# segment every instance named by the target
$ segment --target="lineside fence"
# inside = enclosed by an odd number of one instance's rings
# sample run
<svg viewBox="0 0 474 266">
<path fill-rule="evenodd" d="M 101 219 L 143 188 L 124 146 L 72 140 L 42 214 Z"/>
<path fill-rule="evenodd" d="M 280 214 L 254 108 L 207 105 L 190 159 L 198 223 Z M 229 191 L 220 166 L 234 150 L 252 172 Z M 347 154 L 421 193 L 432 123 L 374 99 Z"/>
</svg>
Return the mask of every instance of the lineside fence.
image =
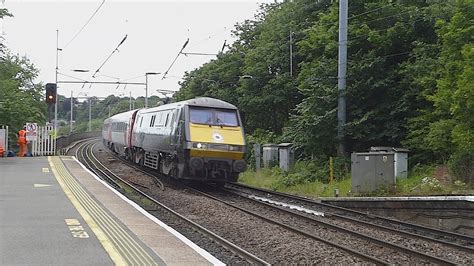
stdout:
<svg viewBox="0 0 474 266">
<path fill-rule="evenodd" d="M 31 152 L 33 156 L 40 156 L 55 155 L 56 151 L 56 143 L 54 133 L 54 126 L 38 126 L 36 132 L 36 139 L 31 141 L 31 147 L 32 151 Z"/>
<path fill-rule="evenodd" d="M 6 154 L 8 150 L 8 135 L 9 131 L 8 130 L 8 126 L 0 125 L 0 157 L 6 156 Z"/>
</svg>

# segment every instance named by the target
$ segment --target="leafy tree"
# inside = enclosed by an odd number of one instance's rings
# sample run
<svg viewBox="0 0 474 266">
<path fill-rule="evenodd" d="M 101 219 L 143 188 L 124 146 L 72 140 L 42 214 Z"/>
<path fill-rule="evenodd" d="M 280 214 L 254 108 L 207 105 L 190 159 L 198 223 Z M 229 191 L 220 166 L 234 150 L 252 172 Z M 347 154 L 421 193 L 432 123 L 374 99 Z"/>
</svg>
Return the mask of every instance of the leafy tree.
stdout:
<svg viewBox="0 0 474 266">
<path fill-rule="evenodd" d="M 0 124 L 9 126 L 12 143 L 16 142 L 15 134 L 28 122 L 36 122 L 42 124 L 46 121 L 46 104 L 44 103 L 43 88 L 42 84 L 36 84 L 32 81 L 38 76 L 38 71 L 30 62 L 27 58 L 8 54 L 0 59 Z"/>
<path fill-rule="evenodd" d="M 420 96 L 420 86 L 412 86 L 418 72 L 411 74 L 413 70 L 427 71 L 423 67 L 422 62 L 428 62 L 432 68 L 436 64 L 431 56 L 436 56 L 438 38 L 435 29 L 435 18 L 443 11 L 449 11 L 451 7 L 443 3 L 430 5 L 423 3 L 382 3 L 377 1 L 351 3 L 351 10 L 362 15 L 354 15 L 349 21 L 347 95 L 347 123 L 345 127 L 348 150 L 363 150 L 375 145 L 399 146 L 409 133 L 408 120 L 419 115 L 418 110 L 427 104 L 425 99 Z M 337 117 L 337 89 L 335 76 L 337 72 L 338 8 L 335 3 L 329 11 L 321 14 L 313 26 L 306 31 L 306 36 L 298 43 L 300 53 L 307 56 L 300 65 L 301 71 L 298 77 L 299 88 L 305 97 L 297 107 L 287 134 L 290 139 L 301 145 L 307 154 L 334 154 L 337 143 L 336 137 Z M 412 65 L 413 59 L 421 58 L 417 65 Z M 429 58 L 422 57 L 422 53 L 429 54 Z M 365 12 L 368 10 L 380 10 L 377 12 Z M 427 80 L 416 80 L 427 84 Z"/>
<path fill-rule="evenodd" d="M 413 66 L 419 66 L 416 72 L 410 70 L 412 77 L 416 75 L 413 83 L 420 84 L 421 91 L 419 95 L 425 102 L 420 111 L 420 115 L 410 120 L 410 127 L 411 131 L 406 142 L 418 155 L 420 161 L 428 161 L 437 160 L 445 163 L 453 153 L 464 149 L 473 151 L 474 125 L 472 115 L 474 102 L 472 81 L 473 77 L 473 36 L 474 26 L 472 25 L 473 17 L 472 13 L 473 7 L 469 1 L 457 1 L 450 12 L 444 12 L 445 15 L 440 17 L 436 25 L 439 42 L 436 47 L 431 48 L 433 56 L 424 56 L 414 62 Z"/>
<path fill-rule="evenodd" d="M 0 8 L 0 20 L 3 20 L 4 17 L 10 17 L 14 16 L 12 14 L 8 12 L 8 10 L 4 8 Z M 4 39 L 3 36 L 0 36 L 0 58 L 2 58 L 4 57 L 5 49 L 6 48 L 3 42 Z"/>
</svg>

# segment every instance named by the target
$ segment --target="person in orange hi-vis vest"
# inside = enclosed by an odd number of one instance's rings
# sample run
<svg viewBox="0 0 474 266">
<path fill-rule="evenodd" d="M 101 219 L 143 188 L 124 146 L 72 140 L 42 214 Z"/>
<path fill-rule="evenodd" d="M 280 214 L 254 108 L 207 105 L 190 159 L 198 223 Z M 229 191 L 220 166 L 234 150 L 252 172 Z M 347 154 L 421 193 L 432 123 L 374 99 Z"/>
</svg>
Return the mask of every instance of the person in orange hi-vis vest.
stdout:
<svg viewBox="0 0 474 266">
<path fill-rule="evenodd" d="M 28 152 L 27 142 L 26 137 L 26 132 L 25 127 L 19 131 L 18 134 L 18 144 L 20 149 L 18 155 L 20 157 L 25 157 Z"/>
</svg>

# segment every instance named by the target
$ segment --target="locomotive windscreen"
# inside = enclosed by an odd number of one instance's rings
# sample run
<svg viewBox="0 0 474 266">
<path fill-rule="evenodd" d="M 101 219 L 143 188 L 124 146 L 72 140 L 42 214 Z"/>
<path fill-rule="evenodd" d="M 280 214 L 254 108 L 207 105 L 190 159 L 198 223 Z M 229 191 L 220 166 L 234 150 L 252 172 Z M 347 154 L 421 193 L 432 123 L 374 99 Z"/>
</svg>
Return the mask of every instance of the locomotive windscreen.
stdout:
<svg viewBox="0 0 474 266">
<path fill-rule="evenodd" d="M 190 107 L 190 121 L 191 123 L 211 125 L 230 126 L 239 126 L 236 110 L 224 109 L 205 108 L 199 107 Z"/>
</svg>

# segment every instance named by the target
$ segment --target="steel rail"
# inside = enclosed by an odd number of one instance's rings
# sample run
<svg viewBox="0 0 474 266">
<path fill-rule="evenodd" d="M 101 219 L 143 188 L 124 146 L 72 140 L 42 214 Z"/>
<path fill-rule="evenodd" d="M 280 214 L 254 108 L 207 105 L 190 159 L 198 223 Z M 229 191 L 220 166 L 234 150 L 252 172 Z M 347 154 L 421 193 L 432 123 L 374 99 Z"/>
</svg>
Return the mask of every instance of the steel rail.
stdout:
<svg viewBox="0 0 474 266">
<path fill-rule="evenodd" d="M 303 215 L 297 211 L 291 210 L 265 202 L 255 199 L 247 197 L 240 192 L 235 192 L 235 190 L 223 189 L 228 192 L 239 196 L 256 203 L 267 206 L 271 208 L 279 210 L 286 213 L 295 215 L 299 217 L 308 221 L 317 223 L 321 225 L 341 231 L 366 240 L 389 248 L 413 255 L 419 258 L 427 260 L 435 263 L 447 265 L 456 265 L 453 262 L 434 256 L 417 251 L 406 247 L 373 237 L 341 227 L 341 226 L 336 225 Z"/>
<path fill-rule="evenodd" d="M 420 239 L 426 241 L 433 242 L 448 246 L 465 251 L 469 252 L 473 252 L 474 249 L 470 247 L 457 244 L 458 243 L 449 242 L 442 240 L 429 237 L 422 235 L 417 234 L 394 228 L 392 228 L 382 225 L 376 224 L 369 222 L 346 216 L 334 213 L 331 213 L 331 216 L 354 223 L 357 223 L 362 225 L 369 226 L 380 229 L 385 231 L 407 236 Z M 234 188 L 228 187 L 228 189 L 236 189 Z M 280 195 L 276 194 L 279 196 L 285 197 Z M 270 193 L 269 191 L 265 193 Z M 234 183 L 231 185 L 235 185 Z"/>
<path fill-rule="evenodd" d="M 157 184 L 160 190 L 165 190 L 165 187 L 162 181 L 158 179 L 154 172 L 146 170 L 143 169 L 125 159 L 120 157 L 121 156 L 117 154 L 110 150 L 106 148 L 105 151 L 109 154 L 113 156 L 128 166 L 134 169 L 135 170 L 140 172 L 146 175 L 153 177 L 155 184 Z"/>
<path fill-rule="evenodd" d="M 197 193 L 214 200 L 241 211 L 251 215 L 267 222 L 277 225 L 290 231 L 327 244 L 336 248 L 343 250 L 360 258 L 369 262 L 374 263 L 378 265 L 385 265 L 390 264 L 382 260 L 376 258 L 369 255 L 364 254 L 358 251 L 325 239 L 313 234 L 299 229 L 283 223 L 270 219 L 264 216 L 254 212 L 241 207 L 235 205 L 224 200 L 222 200 L 212 195 L 189 186 L 187 188 Z"/>
<path fill-rule="evenodd" d="M 107 175 L 109 178 L 116 179 L 115 182 L 120 183 L 119 187 L 125 186 L 131 188 L 134 192 L 147 199 L 164 210 L 171 214 L 192 227 L 197 231 L 203 235 L 211 239 L 222 246 L 245 259 L 251 263 L 257 265 L 270 265 L 269 263 L 256 256 L 241 248 L 229 241 L 223 238 L 209 230 L 176 212 L 171 209 L 150 196 L 114 173 L 99 161 L 92 152 L 92 154 L 88 155 L 90 160 L 94 160 L 96 166 L 99 165 L 104 169 L 100 171 L 103 175 Z M 91 145 L 89 142 L 87 145 Z"/>
<path fill-rule="evenodd" d="M 474 238 L 469 236 L 433 228 L 389 218 L 362 212 L 346 208 L 325 203 L 299 196 L 258 188 L 238 183 L 231 183 L 227 185 L 240 187 L 265 193 L 270 194 L 301 201 L 312 204 L 321 206 L 332 209 L 363 216 L 372 219 L 377 219 L 382 221 L 407 227 L 411 230 L 422 230 L 427 231 L 431 234 L 438 234 L 439 237 L 452 238 L 457 240 L 461 239 L 469 244 L 470 243 L 474 243 Z M 473 252 L 474 248 L 447 241 L 428 236 L 407 232 L 406 229 L 398 229 L 386 227 L 388 230 L 392 230 L 396 232 L 405 233 L 423 239 L 440 243 L 468 251 Z M 358 222 L 383 228 L 379 225 L 369 222 L 358 220 Z M 357 219 L 341 216 L 350 219 Z M 334 216 L 338 214 L 331 214 Z"/>
<path fill-rule="evenodd" d="M 69 144 L 65 147 L 63 149 L 65 150 L 65 154 L 68 154 L 70 150 L 74 148 L 74 147 L 80 143 L 82 143 L 82 142 L 98 138 L 99 137 L 89 137 L 91 138 L 80 139 Z"/>
</svg>

